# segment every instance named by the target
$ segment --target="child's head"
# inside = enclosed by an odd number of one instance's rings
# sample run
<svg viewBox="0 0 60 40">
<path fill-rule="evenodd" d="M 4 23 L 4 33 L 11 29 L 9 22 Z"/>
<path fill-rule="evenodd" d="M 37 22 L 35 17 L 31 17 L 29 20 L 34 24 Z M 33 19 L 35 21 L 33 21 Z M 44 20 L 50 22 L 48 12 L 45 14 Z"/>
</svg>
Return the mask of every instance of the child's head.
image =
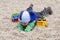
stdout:
<svg viewBox="0 0 60 40">
<path fill-rule="evenodd" d="M 28 11 L 24 11 L 20 14 L 21 16 L 20 22 L 23 26 L 28 24 L 30 20 L 30 15 Z"/>
</svg>

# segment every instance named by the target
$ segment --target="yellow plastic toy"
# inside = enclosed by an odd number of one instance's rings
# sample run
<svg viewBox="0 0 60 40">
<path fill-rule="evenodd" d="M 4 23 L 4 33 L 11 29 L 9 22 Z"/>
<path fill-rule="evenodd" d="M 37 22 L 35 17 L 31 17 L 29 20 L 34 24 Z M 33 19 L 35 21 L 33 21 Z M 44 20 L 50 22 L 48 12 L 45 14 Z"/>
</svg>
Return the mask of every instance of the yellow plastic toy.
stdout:
<svg viewBox="0 0 60 40">
<path fill-rule="evenodd" d="M 37 20 L 37 25 L 35 26 L 42 27 L 46 27 L 47 26 L 47 22 L 45 18 L 44 20 Z"/>
<path fill-rule="evenodd" d="M 12 14 L 17 14 L 18 12 L 17 11 L 13 11 Z"/>
</svg>

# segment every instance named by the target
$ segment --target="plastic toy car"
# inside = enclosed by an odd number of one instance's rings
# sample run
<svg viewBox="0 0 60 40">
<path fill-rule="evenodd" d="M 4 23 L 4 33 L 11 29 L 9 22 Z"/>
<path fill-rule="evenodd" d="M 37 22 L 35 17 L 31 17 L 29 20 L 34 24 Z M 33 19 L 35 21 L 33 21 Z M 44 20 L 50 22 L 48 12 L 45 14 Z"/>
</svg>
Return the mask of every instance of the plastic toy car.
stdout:
<svg viewBox="0 0 60 40">
<path fill-rule="evenodd" d="M 18 13 L 17 12 L 13 12 L 12 17 L 12 21 L 14 22 L 18 22 Z"/>
<path fill-rule="evenodd" d="M 45 19 L 38 19 L 36 24 L 38 24 L 35 26 L 42 27 L 46 27 L 47 25 L 47 20 Z"/>
</svg>

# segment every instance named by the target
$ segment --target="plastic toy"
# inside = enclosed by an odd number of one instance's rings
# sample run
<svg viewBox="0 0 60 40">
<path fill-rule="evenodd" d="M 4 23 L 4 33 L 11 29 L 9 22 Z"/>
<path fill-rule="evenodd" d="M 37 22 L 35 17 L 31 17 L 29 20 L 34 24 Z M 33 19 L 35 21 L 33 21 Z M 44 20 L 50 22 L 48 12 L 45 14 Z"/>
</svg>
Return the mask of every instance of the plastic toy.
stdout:
<svg viewBox="0 0 60 40">
<path fill-rule="evenodd" d="M 40 27 L 46 27 L 47 25 L 47 20 L 45 19 L 40 19 L 40 17 L 37 21 L 37 26 Z"/>
<path fill-rule="evenodd" d="M 12 21 L 14 22 L 18 22 L 18 14 L 15 10 L 15 12 L 13 12 L 12 17 Z"/>
</svg>

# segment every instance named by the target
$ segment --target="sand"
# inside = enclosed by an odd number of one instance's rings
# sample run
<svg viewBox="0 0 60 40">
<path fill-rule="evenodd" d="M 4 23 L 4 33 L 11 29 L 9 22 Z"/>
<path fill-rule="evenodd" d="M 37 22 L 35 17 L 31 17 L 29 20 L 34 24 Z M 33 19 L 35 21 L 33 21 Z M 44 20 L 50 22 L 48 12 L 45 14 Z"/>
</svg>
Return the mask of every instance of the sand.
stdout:
<svg viewBox="0 0 60 40">
<path fill-rule="evenodd" d="M 60 0 L 0 0 L 0 40 L 60 40 Z M 50 6 L 52 8 L 53 12 L 53 14 L 46 17 L 46 18 L 48 22 L 48 27 L 40 28 L 42 27 L 38 27 L 36 26 L 32 31 L 25 33 L 27 32 L 19 32 L 17 29 L 17 23 L 13 23 L 11 20 L 11 16 L 13 11 L 15 11 L 19 12 L 26 9 L 27 8 L 28 8 L 31 3 L 34 4 L 34 8 L 33 6 L 34 11 L 42 11 L 44 7 L 46 7 Z"/>
</svg>

